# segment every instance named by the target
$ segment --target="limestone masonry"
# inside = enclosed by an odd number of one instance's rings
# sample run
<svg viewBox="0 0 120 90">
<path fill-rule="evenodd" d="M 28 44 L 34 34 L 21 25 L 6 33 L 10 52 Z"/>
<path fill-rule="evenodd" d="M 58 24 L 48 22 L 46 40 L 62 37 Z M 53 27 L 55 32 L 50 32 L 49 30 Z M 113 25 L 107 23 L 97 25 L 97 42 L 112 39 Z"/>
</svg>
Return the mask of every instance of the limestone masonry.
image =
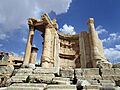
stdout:
<svg viewBox="0 0 120 90">
<path fill-rule="evenodd" d="M 99 38 L 94 26 L 94 20 L 93 18 L 89 18 L 87 23 L 88 27 L 88 32 L 82 32 L 78 34 L 74 35 L 62 34 L 64 33 L 58 32 L 58 25 L 55 19 L 51 20 L 47 14 L 43 14 L 45 15 L 42 15 L 41 19 L 31 18 L 28 19 L 29 31 L 28 39 L 27 41 L 24 58 L 19 60 L 15 58 L 10 59 L 10 56 L 4 52 L 3 51 L 0 55 L 0 86 L 1 86 L 0 90 L 120 90 L 120 69 L 117 65 L 117 68 L 110 63 L 106 58 L 104 55 L 104 51 L 102 43 L 100 39 Z M 33 46 L 32 41 L 33 43 L 34 34 L 35 30 L 42 32 L 43 42 L 43 47 L 42 52 L 41 61 L 40 65 L 35 65 L 38 48 Z M 8 64 L 4 64 L 3 62 L 7 63 Z M 7 57 L 7 59 L 4 58 Z"/>
</svg>

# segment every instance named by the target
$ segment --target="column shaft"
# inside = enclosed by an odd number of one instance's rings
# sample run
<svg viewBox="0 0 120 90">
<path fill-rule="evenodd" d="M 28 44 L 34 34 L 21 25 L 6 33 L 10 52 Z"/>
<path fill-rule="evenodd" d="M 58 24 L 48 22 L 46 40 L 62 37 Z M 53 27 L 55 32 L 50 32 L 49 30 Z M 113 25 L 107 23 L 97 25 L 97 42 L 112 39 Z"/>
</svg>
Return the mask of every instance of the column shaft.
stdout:
<svg viewBox="0 0 120 90">
<path fill-rule="evenodd" d="M 29 26 L 29 33 L 26 47 L 24 58 L 23 66 L 26 65 L 30 64 L 29 63 L 31 53 L 32 43 L 34 34 L 34 30 L 35 31 L 33 26 Z"/>
<path fill-rule="evenodd" d="M 49 67 L 50 61 L 50 59 L 51 55 L 50 57 L 51 45 L 51 28 L 47 27 L 45 31 L 44 39 L 44 43 L 42 57 L 42 67 Z"/>
</svg>

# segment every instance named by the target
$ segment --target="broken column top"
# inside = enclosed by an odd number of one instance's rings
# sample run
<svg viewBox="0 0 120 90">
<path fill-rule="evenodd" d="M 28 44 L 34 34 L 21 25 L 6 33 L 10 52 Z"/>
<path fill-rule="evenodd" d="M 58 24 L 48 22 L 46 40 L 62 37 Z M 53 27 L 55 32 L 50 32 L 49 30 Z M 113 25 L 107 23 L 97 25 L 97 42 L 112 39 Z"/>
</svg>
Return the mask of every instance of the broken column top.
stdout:
<svg viewBox="0 0 120 90">
<path fill-rule="evenodd" d="M 89 18 L 87 24 L 92 24 L 90 23 L 94 24 L 94 18 Z"/>
<path fill-rule="evenodd" d="M 32 47 L 32 51 L 37 51 L 40 50 L 36 47 Z"/>
</svg>

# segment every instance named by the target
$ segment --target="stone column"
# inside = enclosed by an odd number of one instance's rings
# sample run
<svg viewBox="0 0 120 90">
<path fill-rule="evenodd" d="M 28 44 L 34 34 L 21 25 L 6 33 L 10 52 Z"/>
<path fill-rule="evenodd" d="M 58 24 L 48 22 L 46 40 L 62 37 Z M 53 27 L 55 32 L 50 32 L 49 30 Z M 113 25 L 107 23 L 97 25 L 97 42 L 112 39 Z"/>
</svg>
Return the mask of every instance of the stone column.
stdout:
<svg viewBox="0 0 120 90">
<path fill-rule="evenodd" d="M 54 39 L 54 66 L 57 70 L 57 74 L 59 75 L 60 63 L 59 52 L 60 48 L 60 44 L 59 37 L 57 33 L 57 31 L 56 31 Z"/>
<path fill-rule="evenodd" d="M 46 27 L 44 35 L 44 42 L 42 56 L 42 65 L 41 63 L 42 67 L 49 68 L 50 61 L 51 59 L 50 60 L 51 54 L 50 56 L 51 46 L 51 28 L 50 27 Z"/>
<path fill-rule="evenodd" d="M 27 67 L 29 63 L 31 52 L 32 45 L 34 33 L 35 30 L 34 27 L 35 26 L 29 25 L 29 33 L 26 47 L 24 58 L 23 67 Z"/>
<path fill-rule="evenodd" d="M 30 59 L 30 63 L 29 61 L 30 64 L 35 64 L 35 62 L 37 55 L 38 48 L 34 47 L 32 47 Z"/>
<path fill-rule="evenodd" d="M 30 60 L 29 63 L 29 67 L 34 69 L 35 67 L 35 63 L 37 55 L 38 48 L 34 47 L 32 47 L 31 52 Z"/>
<path fill-rule="evenodd" d="M 88 22 L 89 32 L 90 45 L 91 49 L 91 58 L 93 63 L 93 67 L 96 67 L 96 64 L 97 60 L 101 59 L 99 54 L 99 50 L 97 46 L 98 46 L 97 43 L 98 45 L 98 40 L 99 40 L 97 32 L 95 30 L 94 23 L 94 19 L 93 18 L 89 18 Z"/>
<path fill-rule="evenodd" d="M 80 51 L 80 56 L 81 68 L 86 68 L 86 61 L 87 63 L 86 59 L 85 46 L 84 39 L 83 35 L 84 37 L 84 32 L 81 32 L 79 37 L 79 41 Z"/>
</svg>

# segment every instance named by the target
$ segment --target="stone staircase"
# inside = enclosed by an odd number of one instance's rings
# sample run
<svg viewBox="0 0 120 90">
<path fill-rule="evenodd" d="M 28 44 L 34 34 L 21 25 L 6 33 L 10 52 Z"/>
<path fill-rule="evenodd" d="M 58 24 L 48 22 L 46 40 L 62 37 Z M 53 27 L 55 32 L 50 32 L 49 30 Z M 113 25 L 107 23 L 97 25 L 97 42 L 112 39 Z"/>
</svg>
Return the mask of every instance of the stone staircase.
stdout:
<svg viewBox="0 0 120 90">
<path fill-rule="evenodd" d="M 120 69 L 118 68 L 106 69 L 92 68 L 88 68 L 70 69 L 63 69 L 58 72 L 59 71 L 55 68 L 48 68 L 36 67 L 36 69 L 26 68 L 21 68 L 17 70 L 14 71 L 16 71 L 15 75 L 11 77 L 11 80 L 12 84 L 5 90 L 120 90 L 119 85 L 120 87 Z"/>
</svg>

